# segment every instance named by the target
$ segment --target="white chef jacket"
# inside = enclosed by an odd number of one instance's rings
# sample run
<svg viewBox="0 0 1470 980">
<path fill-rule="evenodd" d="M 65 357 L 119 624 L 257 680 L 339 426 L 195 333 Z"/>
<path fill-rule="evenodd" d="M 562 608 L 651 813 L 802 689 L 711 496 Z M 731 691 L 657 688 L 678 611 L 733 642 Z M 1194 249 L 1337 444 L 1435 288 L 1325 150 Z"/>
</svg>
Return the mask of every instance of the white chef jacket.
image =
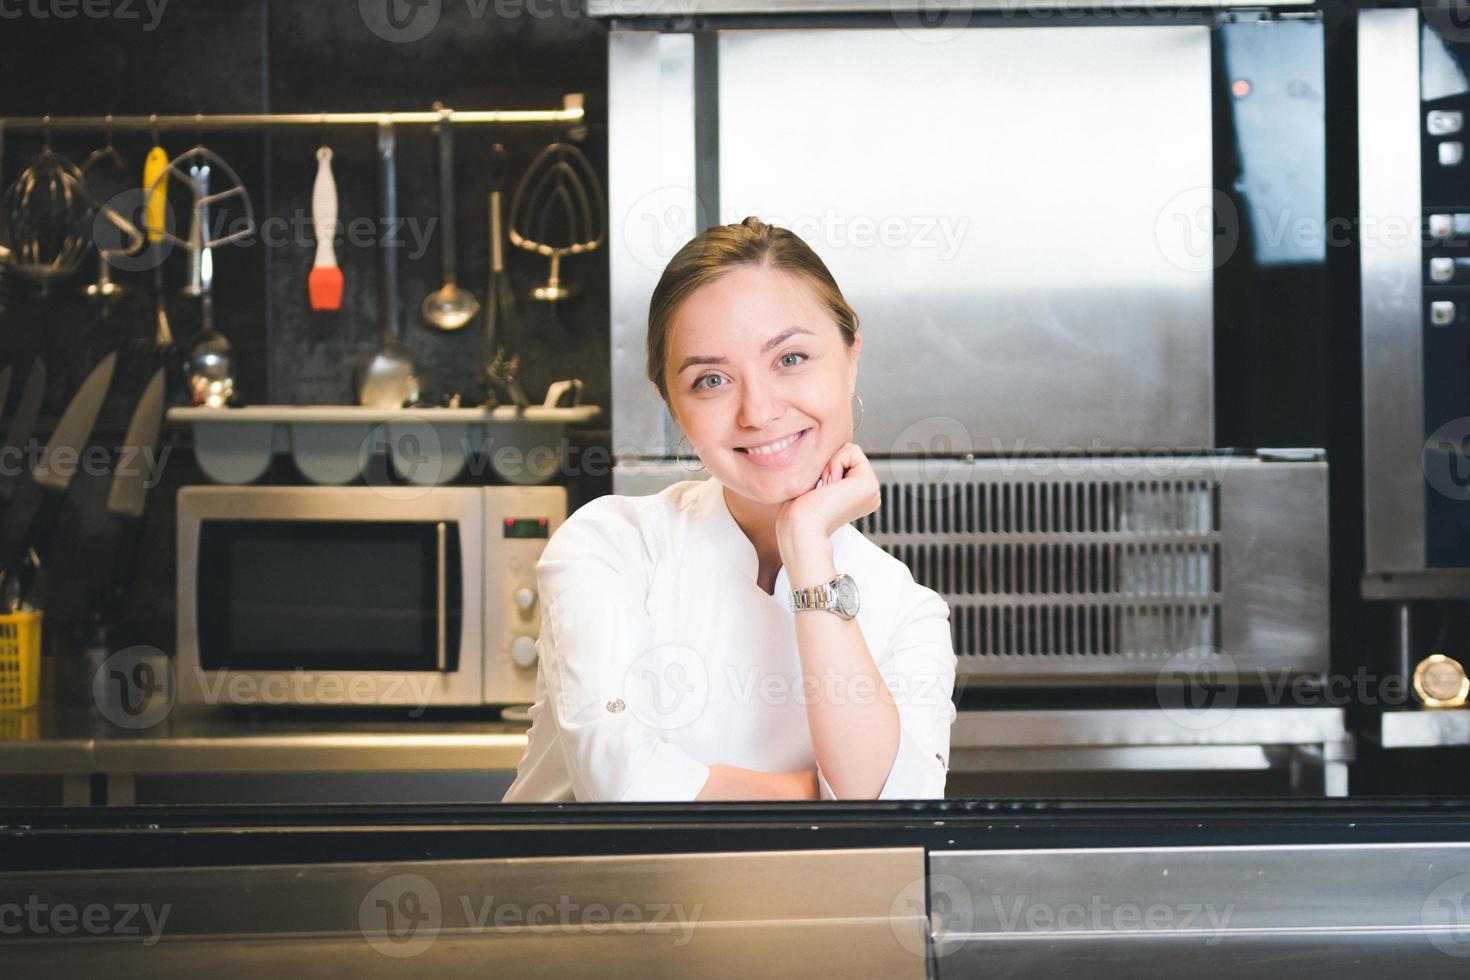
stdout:
<svg viewBox="0 0 1470 980">
<path fill-rule="evenodd" d="M 809 732 L 787 570 L 780 568 L 772 595 L 759 587 L 756 549 L 729 512 L 721 482 L 712 477 L 680 482 L 650 496 L 603 495 L 576 510 L 551 537 L 537 566 L 541 619 L 538 672 L 528 745 L 503 801 L 693 801 L 716 763 L 764 771 L 817 770 L 821 799 L 836 799 L 815 758 Z M 900 712 L 900 743 L 879 799 L 943 798 L 947 772 L 956 662 L 944 598 L 915 582 L 908 568 L 846 523 L 832 537 L 834 566 L 855 579 L 861 600 L 856 622 Z M 878 699 L 879 692 L 820 680 L 812 695 Z"/>
</svg>

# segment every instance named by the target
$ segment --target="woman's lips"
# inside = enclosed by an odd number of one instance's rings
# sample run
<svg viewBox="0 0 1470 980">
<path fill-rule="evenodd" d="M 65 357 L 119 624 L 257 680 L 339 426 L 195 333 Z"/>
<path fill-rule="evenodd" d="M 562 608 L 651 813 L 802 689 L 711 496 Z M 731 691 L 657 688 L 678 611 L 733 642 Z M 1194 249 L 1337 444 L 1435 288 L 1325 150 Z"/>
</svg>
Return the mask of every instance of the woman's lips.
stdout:
<svg viewBox="0 0 1470 980">
<path fill-rule="evenodd" d="M 785 465 L 797 453 L 804 442 L 805 436 L 811 431 L 810 427 L 801 431 L 793 441 L 783 449 L 775 453 L 760 454 L 752 453 L 743 448 L 737 448 L 737 452 L 744 458 L 756 465 L 764 467 L 773 467 Z"/>
</svg>

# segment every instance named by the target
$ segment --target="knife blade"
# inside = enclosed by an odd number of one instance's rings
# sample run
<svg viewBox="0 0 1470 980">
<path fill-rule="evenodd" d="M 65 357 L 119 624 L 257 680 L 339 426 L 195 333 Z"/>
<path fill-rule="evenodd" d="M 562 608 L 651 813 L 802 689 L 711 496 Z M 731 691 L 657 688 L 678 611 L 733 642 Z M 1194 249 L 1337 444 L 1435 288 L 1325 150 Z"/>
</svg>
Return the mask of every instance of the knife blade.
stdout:
<svg viewBox="0 0 1470 980">
<path fill-rule="evenodd" d="M 7 541 L 7 552 L 3 555 L 5 575 L 19 575 L 23 596 L 27 593 L 36 570 L 34 563 L 25 561 L 28 549 L 36 551 L 43 561 L 47 559 L 50 542 L 55 530 L 65 496 L 110 385 L 116 361 L 116 352 L 111 352 L 95 366 L 77 390 L 54 429 L 41 459 L 33 472 L 33 481 L 41 491 L 40 503 L 29 521 L 23 523 L 24 530 L 18 541 Z M 70 465 L 60 466 L 63 455 L 71 460 Z"/>
<path fill-rule="evenodd" d="M 8 398 L 8 394 L 12 376 L 12 365 L 7 365 L 2 369 L 0 369 L 0 414 L 3 414 L 3 410 Z"/>
<path fill-rule="evenodd" d="M 74 464 L 57 468 L 58 456 L 68 455 L 75 460 L 86 445 L 112 380 L 117 357 L 115 350 L 105 356 L 92 370 L 80 386 L 55 426 L 47 446 L 33 474 L 35 480 L 42 487 L 58 494 L 65 492 L 76 469 Z"/>
<path fill-rule="evenodd" d="M 38 356 L 34 361 L 20 396 L 15 413 L 11 418 L 6 428 L 3 446 L 0 450 L 0 503 L 8 503 L 13 497 L 16 480 L 21 470 L 27 441 L 31 438 L 44 394 L 46 382 L 46 368 Z"/>
<path fill-rule="evenodd" d="M 108 583 L 105 618 L 108 625 L 116 625 L 131 593 L 135 566 L 141 543 L 144 507 L 149 486 L 149 477 L 154 476 L 152 450 L 156 447 L 164 411 L 165 389 L 165 368 L 159 368 L 146 386 L 130 421 L 123 444 L 125 451 L 137 453 L 131 466 L 121 459 L 112 480 L 107 501 L 107 510 L 123 522 L 115 552 L 111 576 Z"/>
<path fill-rule="evenodd" d="M 136 465 L 122 467 L 114 474 L 107 502 L 107 511 L 122 517 L 138 518 L 142 516 L 148 485 L 148 477 L 153 475 L 150 465 L 146 474 L 143 463 L 151 460 L 151 452 L 156 446 L 163 416 L 165 388 L 165 368 L 159 368 L 146 386 L 127 428 L 123 445 L 128 450 L 138 452 L 140 459 Z"/>
</svg>

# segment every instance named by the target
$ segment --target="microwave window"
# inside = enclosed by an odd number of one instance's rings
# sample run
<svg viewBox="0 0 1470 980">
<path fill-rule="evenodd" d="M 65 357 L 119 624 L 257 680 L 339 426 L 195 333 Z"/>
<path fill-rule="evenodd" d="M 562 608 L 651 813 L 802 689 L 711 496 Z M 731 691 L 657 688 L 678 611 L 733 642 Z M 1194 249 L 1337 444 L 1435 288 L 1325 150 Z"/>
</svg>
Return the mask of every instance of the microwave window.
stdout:
<svg viewBox="0 0 1470 980">
<path fill-rule="evenodd" d="M 438 616 L 439 565 L 437 524 L 420 522 L 318 521 L 208 521 L 202 525 L 197 602 L 201 663 L 206 669 L 265 670 L 451 670 L 456 667 L 461 602 L 457 524 L 446 522 L 446 634 L 441 641 Z"/>
</svg>

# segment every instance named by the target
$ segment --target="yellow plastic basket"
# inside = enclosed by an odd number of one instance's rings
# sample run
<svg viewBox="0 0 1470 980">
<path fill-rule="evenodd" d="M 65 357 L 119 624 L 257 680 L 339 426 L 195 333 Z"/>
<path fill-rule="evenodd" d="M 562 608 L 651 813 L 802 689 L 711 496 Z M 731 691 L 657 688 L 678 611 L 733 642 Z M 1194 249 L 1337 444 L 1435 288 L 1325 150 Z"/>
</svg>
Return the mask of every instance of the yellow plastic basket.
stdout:
<svg viewBox="0 0 1470 980">
<path fill-rule="evenodd" d="M 29 741 L 38 740 L 40 735 L 39 710 L 34 708 L 27 710 L 0 710 L 0 742 Z"/>
<path fill-rule="evenodd" d="M 39 700 L 40 688 L 40 664 L 42 621 L 42 610 L 0 614 L 0 710 L 26 709 L 35 706 Z"/>
</svg>

